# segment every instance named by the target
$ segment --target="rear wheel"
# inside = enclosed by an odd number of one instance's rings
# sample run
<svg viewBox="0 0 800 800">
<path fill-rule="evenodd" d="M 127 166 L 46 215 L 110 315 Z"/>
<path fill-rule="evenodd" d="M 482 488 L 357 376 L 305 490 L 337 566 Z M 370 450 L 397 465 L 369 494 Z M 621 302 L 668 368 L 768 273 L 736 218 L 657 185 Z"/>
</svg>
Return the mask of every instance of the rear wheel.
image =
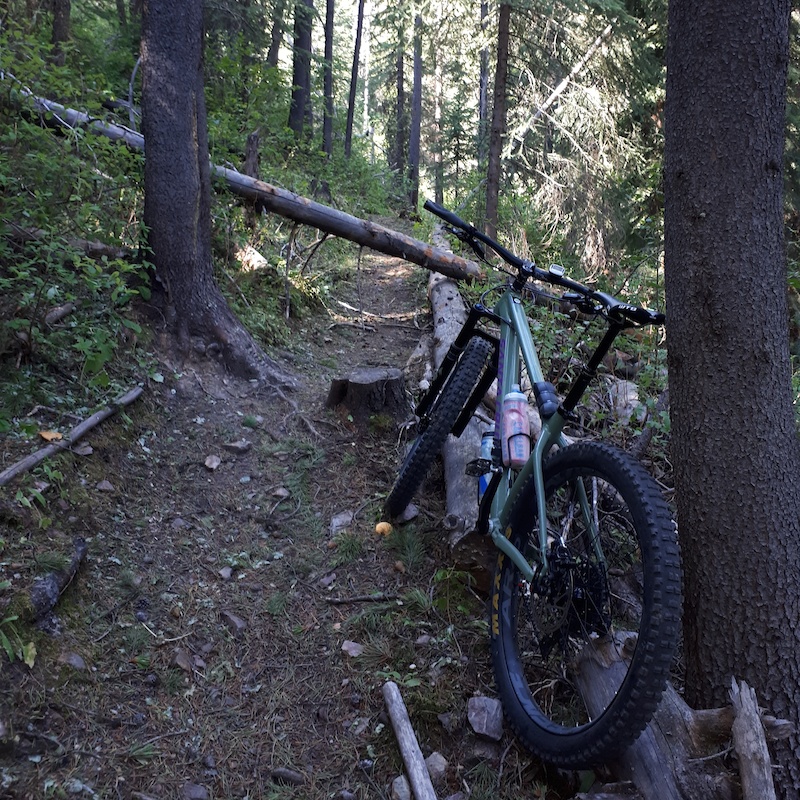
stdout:
<svg viewBox="0 0 800 800">
<path fill-rule="evenodd" d="M 667 679 L 679 632 L 681 579 L 676 529 L 657 484 L 638 463 L 616 448 L 595 442 L 569 446 L 551 456 L 544 465 L 549 564 L 546 573 L 527 583 L 507 555 L 498 556 L 492 600 L 491 653 L 498 690 L 509 722 L 526 747 L 544 760 L 568 768 L 582 768 L 605 762 L 618 755 L 641 733 L 655 711 Z M 521 553 L 532 552 L 533 543 L 538 543 L 538 526 L 534 484 L 532 478 L 517 500 L 510 517 L 510 538 Z"/>
<path fill-rule="evenodd" d="M 490 364 L 493 350 L 492 345 L 483 338 L 474 338 L 469 341 L 451 375 L 423 420 L 427 425 L 413 443 L 399 471 L 398 476 L 385 504 L 386 513 L 393 518 L 400 515 L 414 496 L 443 445 L 479 380 Z"/>
</svg>

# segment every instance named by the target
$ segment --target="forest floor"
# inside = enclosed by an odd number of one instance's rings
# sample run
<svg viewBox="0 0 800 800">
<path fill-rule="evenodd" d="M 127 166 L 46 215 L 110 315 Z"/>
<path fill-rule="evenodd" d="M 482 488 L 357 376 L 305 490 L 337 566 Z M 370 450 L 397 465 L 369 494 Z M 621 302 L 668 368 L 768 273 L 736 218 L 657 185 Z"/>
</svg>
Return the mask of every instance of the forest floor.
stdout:
<svg viewBox="0 0 800 800">
<path fill-rule="evenodd" d="M 36 474 L 0 490 L 0 576 L 23 588 L 70 553 L 76 537 L 88 541 L 88 556 L 42 629 L 31 634 L 36 650 L 32 665 L 0 659 L 0 798 L 96 797 L 117 800 L 232 798 L 267 799 L 390 798 L 392 780 L 404 770 L 380 690 L 387 679 L 399 684 L 425 756 L 437 750 L 448 761 L 437 796 L 483 798 L 564 798 L 594 777 L 547 770 L 520 749 L 509 732 L 498 744 L 480 741 L 466 722 L 466 703 L 473 695 L 495 696 L 489 663 L 485 600 L 454 561 L 439 522 L 443 514 L 441 475 L 434 470 L 420 493 L 418 518 L 382 537 L 375 530 L 404 444 L 395 426 L 379 419 L 365 429 L 324 406 L 331 380 L 358 366 L 404 366 L 431 321 L 424 290 L 427 273 L 402 261 L 371 254 L 336 299 L 364 313 L 333 303 L 330 313 L 303 321 L 294 345 L 272 354 L 304 381 L 288 403 L 220 373 L 213 363 L 174 363 L 166 347 L 159 353 L 163 383 L 149 382 L 141 399 L 87 434 L 78 453 L 64 453 L 48 462 L 43 508 L 23 509 L 15 499 L 20 487 L 31 486 Z M 2 446 L 4 468 L 36 447 L 8 441 Z M 28 631 L 5 619 L 0 624 L 14 646 L 27 644 Z M 55 423 L 40 410 L 38 420 L 45 429 Z"/>
</svg>

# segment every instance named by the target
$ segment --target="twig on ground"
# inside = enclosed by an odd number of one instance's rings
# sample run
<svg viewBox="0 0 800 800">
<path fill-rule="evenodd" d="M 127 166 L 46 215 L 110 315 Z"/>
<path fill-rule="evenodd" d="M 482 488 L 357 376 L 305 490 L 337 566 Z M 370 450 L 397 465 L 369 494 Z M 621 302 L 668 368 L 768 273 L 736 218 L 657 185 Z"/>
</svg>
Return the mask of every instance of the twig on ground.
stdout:
<svg viewBox="0 0 800 800">
<path fill-rule="evenodd" d="M 398 599 L 398 595 L 394 594 L 381 593 L 369 595 L 360 595 L 348 597 L 336 598 L 325 598 L 329 604 L 338 605 L 354 603 L 376 601 L 374 602 L 391 601 Z"/>
<path fill-rule="evenodd" d="M 0 473 L 0 486 L 5 485 L 20 474 L 29 470 L 51 455 L 55 454 L 70 447 L 90 430 L 122 408 L 130 404 L 140 397 L 143 391 L 142 387 L 136 387 L 101 410 L 92 415 L 74 428 L 63 439 L 52 443 L 16 463 Z"/>
</svg>

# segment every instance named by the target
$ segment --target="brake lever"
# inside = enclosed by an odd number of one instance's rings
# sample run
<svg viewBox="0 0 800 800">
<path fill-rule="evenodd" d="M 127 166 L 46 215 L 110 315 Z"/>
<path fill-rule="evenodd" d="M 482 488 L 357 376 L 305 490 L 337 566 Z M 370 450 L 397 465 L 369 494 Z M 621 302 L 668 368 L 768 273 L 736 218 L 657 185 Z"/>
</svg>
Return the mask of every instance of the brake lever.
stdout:
<svg viewBox="0 0 800 800">
<path fill-rule="evenodd" d="M 569 303 L 577 308 L 580 312 L 591 315 L 602 313 L 602 309 L 598 308 L 597 304 L 583 295 L 576 292 L 565 292 L 560 299 Z"/>
<path fill-rule="evenodd" d="M 476 241 L 472 235 L 466 231 L 448 226 L 444 226 L 445 231 L 456 237 L 460 241 L 470 246 L 472 249 L 481 260 L 485 262 L 486 258 L 485 251 L 478 241 Z"/>
</svg>

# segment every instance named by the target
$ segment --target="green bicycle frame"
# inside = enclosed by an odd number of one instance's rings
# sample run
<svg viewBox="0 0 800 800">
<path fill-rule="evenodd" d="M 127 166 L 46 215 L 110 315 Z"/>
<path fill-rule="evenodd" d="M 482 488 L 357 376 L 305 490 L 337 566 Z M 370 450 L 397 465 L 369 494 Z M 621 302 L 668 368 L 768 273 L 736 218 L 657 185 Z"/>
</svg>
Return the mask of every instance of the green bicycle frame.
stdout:
<svg viewBox="0 0 800 800">
<path fill-rule="evenodd" d="M 566 446 L 563 430 L 566 420 L 562 407 L 543 423 L 541 432 L 524 467 L 518 473 L 506 467 L 491 502 L 489 533 L 495 546 L 511 559 L 527 582 L 532 582 L 538 573 L 547 570 L 547 556 L 548 538 L 543 469 L 543 462 L 553 445 Z M 498 407 L 504 397 L 519 380 L 521 355 L 532 383 L 544 381 L 544 376 L 520 295 L 511 288 L 503 293 L 493 312 L 501 319 L 500 328 L 498 368 Z M 507 534 L 510 510 L 522 488 L 533 474 L 537 507 L 543 511 L 538 516 L 538 550 L 534 567 L 513 544 Z M 592 514 L 583 484 L 578 482 L 578 497 L 588 529 L 595 533 Z M 592 375 L 587 368 L 585 377 L 579 377 L 578 382 L 583 384 L 575 401 L 581 396 Z M 604 560 L 599 547 L 599 537 L 591 535 L 599 559 Z M 608 344 L 616 337 L 615 332 Z"/>
</svg>

